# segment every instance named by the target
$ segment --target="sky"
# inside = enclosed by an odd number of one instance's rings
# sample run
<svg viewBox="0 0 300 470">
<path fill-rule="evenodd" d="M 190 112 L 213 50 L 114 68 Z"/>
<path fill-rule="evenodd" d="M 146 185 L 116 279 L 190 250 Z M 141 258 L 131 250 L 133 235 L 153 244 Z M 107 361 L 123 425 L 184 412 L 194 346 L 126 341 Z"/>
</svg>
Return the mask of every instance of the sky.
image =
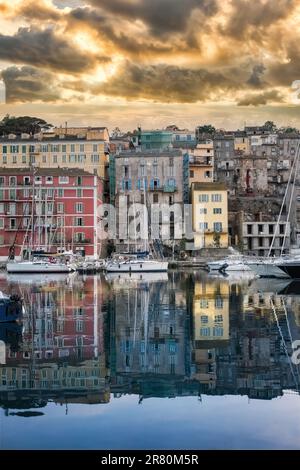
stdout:
<svg viewBox="0 0 300 470">
<path fill-rule="evenodd" d="M 300 78 L 300 0 L 202 0 L 13 0 L 0 0 L 0 73 L 6 85 L 7 102 L 0 104 L 0 115 L 36 115 L 55 125 L 104 125 L 111 129 L 117 126 L 126 131 L 140 125 L 145 128 L 157 128 L 172 124 L 191 129 L 208 122 L 219 128 L 234 129 L 271 120 L 282 126 L 300 126 L 300 100 L 292 84 Z"/>
</svg>

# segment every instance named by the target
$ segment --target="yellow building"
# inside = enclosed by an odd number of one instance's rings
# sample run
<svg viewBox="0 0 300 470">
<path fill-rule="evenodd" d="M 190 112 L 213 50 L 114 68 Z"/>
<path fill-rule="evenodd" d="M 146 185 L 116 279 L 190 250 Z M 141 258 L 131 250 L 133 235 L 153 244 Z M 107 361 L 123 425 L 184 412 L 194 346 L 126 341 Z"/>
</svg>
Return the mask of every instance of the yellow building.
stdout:
<svg viewBox="0 0 300 470">
<path fill-rule="evenodd" d="M 223 183 L 193 183 L 191 189 L 193 213 L 193 221 L 194 241 L 195 249 L 208 248 L 228 248 L 228 195 L 226 187 Z"/>
<path fill-rule="evenodd" d="M 250 153 L 250 141 L 249 137 L 245 136 L 235 136 L 234 141 L 234 150 L 236 151 L 240 151 L 245 153 L 248 154 Z"/>
<path fill-rule="evenodd" d="M 20 137 L 12 134 L 7 137 L 0 138 L 0 164 L 2 167 L 17 168 L 27 168 L 32 165 L 43 168 L 59 167 L 70 168 L 81 168 L 91 173 L 95 172 L 100 176 L 104 178 L 105 174 L 105 165 L 107 161 L 107 142 L 102 139 L 87 135 L 67 135 L 63 134 L 57 135 L 53 133 L 40 133 L 33 137 L 23 133 Z"/>
<path fill-rule="evenodd" d="M 202 383 L 208 383 L 212 389 L 216 381 L 216 360 L 215 347 L 228 346 L 229 336 L 229 299 L 230 289 L 229 285 L 226 281 L 214 282 L 208 282 L 207 279 L 204 283 L 199 281 L 195 283 L 195 291 L 193 301 L 193 313 L 194 335 L 193 333 L 195 373 L 194 377 Z"/>
<path fill-rule="evenodd" d="M 212 141 L 207 141 L 204 143 L 198 144 L 190 158 L 189 168 L 190 172 L 190 183 L 199 182 L 213 182 L 214 170 L 214 149 Z"/>
</svg>

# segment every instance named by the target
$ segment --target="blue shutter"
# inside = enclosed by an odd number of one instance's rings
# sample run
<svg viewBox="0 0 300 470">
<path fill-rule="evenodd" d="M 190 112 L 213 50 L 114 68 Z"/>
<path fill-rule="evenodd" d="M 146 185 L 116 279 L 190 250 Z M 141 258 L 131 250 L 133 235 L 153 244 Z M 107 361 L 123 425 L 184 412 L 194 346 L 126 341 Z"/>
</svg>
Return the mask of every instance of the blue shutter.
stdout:
<svg viewBox="0 0 300 470">
<path fill-rule="evenodd" d="M 137 189 L 139 189 L 140 191 L 141 187 L 141 181 L 139 178 L 137 181 Z"/>
<path fill-rule="evenodd" d="M 128 190 L 131 190 L 132 188 L 132 182 L 130 178 L 128 181 Z"/>
<path fill-rule="evenodd" d="M 125 181 L 123 178 L 122 183 L 122 189 L 124 192 L 125 188 Z"/>
<path fill-rule="evenodd" d="M 150 189 L 152 189 L 153 191 L 154 187 L 154 181 L 155 180 L 151 179 L 150 184 Z"/>
<path fill-rule="evenodd" d="M 160 181 L 161 180 L 157 179 L 157 186 L 159 189 L 160 185 Z"/>
</svg>

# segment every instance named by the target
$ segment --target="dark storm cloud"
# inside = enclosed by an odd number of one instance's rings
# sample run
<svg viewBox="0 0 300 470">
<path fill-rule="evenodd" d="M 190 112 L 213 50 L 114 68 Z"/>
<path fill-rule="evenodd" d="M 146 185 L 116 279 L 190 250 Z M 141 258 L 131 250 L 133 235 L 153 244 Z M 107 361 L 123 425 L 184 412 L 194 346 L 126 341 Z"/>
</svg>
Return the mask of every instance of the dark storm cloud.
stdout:
<svg viewBox="0 0 300 470">
<path fill-rule="evenodd" d="M 107 59 L 93 56 L 81 51 L 65 39 L 57 35 L 52 28 L 43 29 L 33 28 L 20 28 L 14 36 L 9 36 L 0 34 L 0 59 L 6 60 L 15 63 L 22 63 L 54 69 L 58 71 L 69 73 L 78 73 L 86 71 L 90 69 L 95 65 L 96 61 L 102 61 Z"/>
<path fill-rule="evenodd" d="M 28 66 L 24 66 L 20 68 L 14 66 L 6 69 L 1 72 L 2 77 L 6 85 L 7 103 L 24 102 L 33 102 L 37 101 L 50 102 L 57 101 L 60 97 L 60 93 L 55 82 L 55 76 L 51 73 Z"/>
<path fill-rule="evenodd" d="M 161 102 L 175 102 L 190 103 L 200 101 L 208 101 L 216 92 L 219 96 L 228 90 L 236 88 L 237 85 L 220 73 L 216 72 L 210 72 L 204 69 L 198 69 L 194 70 L 168 65 L 141 66 L 127 62 L 117 74 L 109 79 L 110 80 L 90 91 L 96 92 L 133 99 L 143 98 Z"/>
<path fill-rule="evenodd" d="M 253 87 L 258 88 L 262 87 L 266 84 L 265 83 L 263 80 L 264 72 L 266 71 L 266 67 L 262 64 L 259 64 L 254 66 L 250 77 L 247 83 Z"/>
<path fill-rule="evenodd" d="M 124 17 L 133 21 L 138 19 L 143 21 L 151 30 L 153 34 L 159 36 L 170 33 L 182 32 L 186 30 L 191 14 L 196 9 L 200 11 L 206 16 L 213 16 L 217 11 L 217 0 L 124 0 L 87 0 L 90 4 L 105 10 L 118 16 Z"/>
<path fill-rule="evenodd" d="M 240 106 L 255 106 L 266 105 L 271 102 L 275 102 L 280 103 L 284 102 L 283 96 L 276 90 L 271 90 L 263 93 L 260 93 L 252 95 L 247 95 L 238 102 L 239 107 Z"/>
<path fill-rule="evenodd" d="M 141 35 L 138 37 L 130 37 L 127 31 L 120 30 L 120 28 L 115 29 L 115 21 L 113 21 L 101 13 L 97 10 L 86 7 L 74 9 L 70 12 L 67 18 L 68 18 L 69 25 L 73 23 L 76 27 L 80 26 L 80 22 L 83 26 L 87 26 L 93 29 L 99 36 L 112 42 L 118 49 L 134 54 L 142 54 L 146 52 L 155 53 L 157 54 L 171 52 L 174 48 L 169 44 L 162 43 L 158 44 L 153 42 L 152 38 L 146 38 Z"/>
<path fill-rule="evenodd" d="M 223 33 L 238 39 L 242 39 L 247 35 L 249 28 L 253 28 L 253 38 L 255 41 L 255 36 L 259 34 L 259 28 L 263 27 L 268 28 L 278 21 L 289 16 L 297 2 L 297 0 L 231 0 L 231 4 L 233 8 L 233 12 L 229 18 L 226 26 L 222 29 Z"/>
</svg>

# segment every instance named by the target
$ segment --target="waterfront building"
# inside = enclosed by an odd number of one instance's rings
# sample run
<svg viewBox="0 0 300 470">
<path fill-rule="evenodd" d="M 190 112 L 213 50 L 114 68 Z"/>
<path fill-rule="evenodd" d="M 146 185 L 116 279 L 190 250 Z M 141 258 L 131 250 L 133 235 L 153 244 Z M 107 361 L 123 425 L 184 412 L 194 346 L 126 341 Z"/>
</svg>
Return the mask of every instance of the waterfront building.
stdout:
<svg viewBox="0 0 300 470">
<path fill-rule="evenodd" d="M 110 201 L 115 204 L 116 210 L 120 208 L 121 201 L 126 201 L 128 207 L 134 208 L 136 204 L 142 204 L 146 206 L 149 215 L 154 204 L 158 209 L 163 207 L 170 208 L 170 213 L 158 221 L 159 227 L 159 239 L 164 234 L 170 232 L 168 239 L 173 239 L 175 235 L 174 230 L 174 213 L 171 208 L 175 204 L 182 209 L 183 202 L 188 201 L 189 194 L 188 171 L 189 159 L 188 155 L 182 155 L 181 151 L 170 150 L 160 151 L 158 150 L 154 151 L 137 151 L 121 152 L 118 154 L 110 156 L 110 164 L 109 168 L 110 176 L 110 188 L 111 194 Z M 132 240 L 128 240 L 125 233 L 126 229 L 120 225 L 129 223 L 127 217 L 118 223 L 118 233 L 122 233 L 126 236 L 118 237 L 117 244 L 121 251 L 128 249 L 128 243 L 132 249 L 138 244 L 143 247 L 144 241 L 141 237 L 139 224 L 137 224 L 135 235 Z"/>
<path fill-rule="evenodd" d="M 190 184 L 198 182 L 213 182 L 214 178 L 214 150 L 213 141 L 206 141 L 199 144 L 190 152 L 189 169 L 189 178 Z"/>
<path fill-rule="evenodd" d="M 221 183 L 193 183 L 191 187 L 191 195 L 193 215 L 194 249 L 209 248 L 228 248 L 228 200 L 227 189 L 225 185 Z"/>
<path fill-rule="evenodd" d="M 6 262 L 9 256 L 13 256 L 17 259 L 24 255 L 29 246 L 55 253 L 70 250 L 79 252 L 89 258 L 98 259 L 103 248 L 99 231 L 99 218 L 97 214 L 98 207 L 102 204 L 103 190 L 103 183 L 102 179 L 81 169 L 49 168 L 10 168 L 0 168 L 0 259 Z"/>
<path fill-rule="evenodd" d="M 0 165 L 4 168 L 27 168 L 32 165 L 41 168 L 79 168 L 89 172 L 98 174 L 101 178 L 105 176 L 105 165 L 108 160 L 108 142 L 105 131 L 99 133 L 91 130 L 77 129 L 72 128 L 68 129 L 59 128 L 54 132 L 39 133 L 33 136 L 26 134 L 19 136 L 12 134 L 0 138 Z"/>
</svg>

